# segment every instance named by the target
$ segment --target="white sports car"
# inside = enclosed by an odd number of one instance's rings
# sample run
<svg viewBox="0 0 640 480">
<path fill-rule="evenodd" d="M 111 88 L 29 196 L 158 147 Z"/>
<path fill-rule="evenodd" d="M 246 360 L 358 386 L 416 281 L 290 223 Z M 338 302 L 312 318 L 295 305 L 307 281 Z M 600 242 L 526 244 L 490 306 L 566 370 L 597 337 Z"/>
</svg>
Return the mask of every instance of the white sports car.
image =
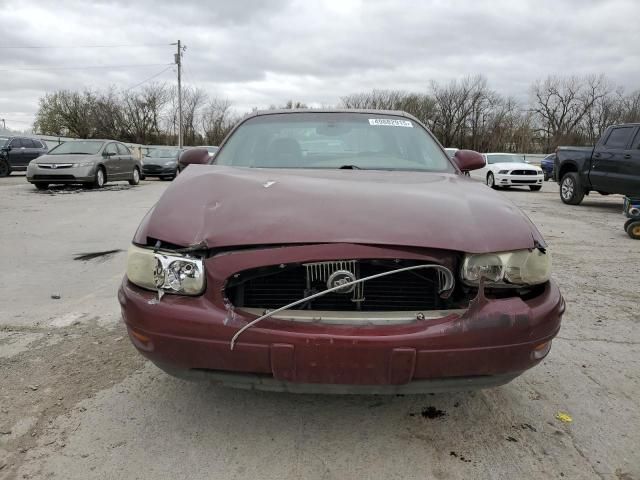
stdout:
<svg viewBox="0 0 640 480">
<path fill-rule="evenodd" d="M 495 189 L 504 187 L 519 186 L 527 186 L 533 191 L 539 191 L 542 187 L 544 177 L 543 170 L 539 167 L 526 163 L 523 155 L 503 153 L 488 153 L 483 155 L 487 164 L 484 168 L 473 171 L 472 176 L 478 178 L 482 178 L 488 186 Z"/>
</svg>

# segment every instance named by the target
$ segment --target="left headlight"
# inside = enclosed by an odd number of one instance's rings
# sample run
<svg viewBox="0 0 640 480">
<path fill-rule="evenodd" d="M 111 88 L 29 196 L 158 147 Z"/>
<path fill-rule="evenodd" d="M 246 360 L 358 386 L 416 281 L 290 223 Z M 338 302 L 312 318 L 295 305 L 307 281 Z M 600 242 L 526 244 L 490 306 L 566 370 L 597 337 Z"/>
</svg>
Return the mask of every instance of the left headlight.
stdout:
<svg viewBox="0 0 640 480">
<path fill-rule="evenodd" d="M 177 164 L 176 160 L 169 160 L 164 163 L 165 166 L 173 166 Z"/>
<path fill-rule="evenodd" d="M 470 285 L 478 286 L 481 277 L 485 277 L 485 285 L 491 287 L 506 287 L 534 285 L 544 283 L 549 280 L 551 273 L 551 256 L 548 250 L 544 253 L 538 249 L 520 250 L 510 252 L 505 252 L 482 254 L 470 254 L 465 256 L 461 270 L 461 275 L 464 282 Z"/>
<path fill-rule="evenodd" d="M 182 255 L 164 251 L 156 251 L 146 248 L 141 248 L 133 245 L 128 249 L 127 268 L 127 278 L 134 284 L 149 290 L 161 290 L 166 293 L 189 295 L 200 295 L 204 290 L 205 285 L 204 264 L 201 258 Z"/>
</svg>

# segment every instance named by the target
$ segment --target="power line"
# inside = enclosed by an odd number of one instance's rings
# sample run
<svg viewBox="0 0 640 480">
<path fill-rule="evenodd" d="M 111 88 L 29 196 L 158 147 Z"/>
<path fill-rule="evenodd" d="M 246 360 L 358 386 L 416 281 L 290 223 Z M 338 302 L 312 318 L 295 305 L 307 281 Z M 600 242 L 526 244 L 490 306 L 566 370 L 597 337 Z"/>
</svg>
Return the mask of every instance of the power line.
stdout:
<svg viewBox="0 0 640 480">
<path fill-rule="evenodd" d="M 33 122 L 28 121 L 11 119 L 7 118 L 3 118 L 0 120 L 9 122 L 18 123 L 30 124 Z"/>
<path fill-rule="evenodd" d="M 65 49 L 67 48 L 72 49 L 95 48 L 119 48 L 142 47 L 152 47 L 169 46 L 172 44 L 165 43 L 157 44 L 125 44 L 103 45 L 62 45 L 54 46 L 56 45 L 42 46 L 0 46 L 0 49 Z"/>
<path fill-rule="evenodd" d="M 161 71 L 134 85 L 126 89 L 125 91 L 129 91 L 134 89 L 143 84 L 159 76 L 170 69 L 174 65 L 172 64 L 171 64 Z"/>
<path fill-rule="evenodd" d="M 146 67 L 161 66 L 172 65 L 174 64 L 159 63 L 154 64 L 139 64 L 117 65 L 106 65 L 84 66 L 65 66 L 57 67 L 53 66 L 47 67 L 29 66 L 23 67 L 15 66 L 17 67 L 0 68 L 0 72 L 42 70 L 74 70 L 91 69 L 112 68 L 116 69 L 123 68 L 131 68 Z"/>
</svg>

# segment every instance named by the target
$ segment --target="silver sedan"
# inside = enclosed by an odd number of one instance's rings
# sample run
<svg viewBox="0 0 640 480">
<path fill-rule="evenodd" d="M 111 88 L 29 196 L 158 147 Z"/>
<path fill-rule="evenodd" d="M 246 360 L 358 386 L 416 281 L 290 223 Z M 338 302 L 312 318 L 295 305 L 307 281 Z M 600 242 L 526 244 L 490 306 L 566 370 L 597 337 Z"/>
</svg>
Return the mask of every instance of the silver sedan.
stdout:
<svg viewBox="0 0 640 480">
<path fill-rule="evenodd" d="M 140 182 L 141 165 L 139 161 L 135 159 L 128 147 L 118 141 L 104 140 L 81 140 L 65 142 L 57 146 L 44 155 L 30 162 L 27 168 L 27 180 L 41 190 L 47 189 L 50 184 L 81 184 L 88 188 L 101 188 L 107 182 L 122 180 L 127 181 L 132 185 L 136 185 Z"/>
</svg>

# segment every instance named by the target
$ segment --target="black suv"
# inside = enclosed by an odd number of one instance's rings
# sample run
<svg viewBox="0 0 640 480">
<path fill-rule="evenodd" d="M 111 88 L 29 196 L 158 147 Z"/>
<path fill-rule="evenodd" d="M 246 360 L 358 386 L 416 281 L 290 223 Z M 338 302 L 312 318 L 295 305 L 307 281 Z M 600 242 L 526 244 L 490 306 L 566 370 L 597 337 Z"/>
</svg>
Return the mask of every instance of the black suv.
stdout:
<svg viewBox="0 0 640 480">
<path fill-rule="evenodd" d="M 44 141 L 34 138 L 13 136 L 9 137 L 0 137 L 0 177 L 8 176 L 13 171 L 25 171 L 30 161 L 46 153 L 48 149 Z"/>
</svg>

